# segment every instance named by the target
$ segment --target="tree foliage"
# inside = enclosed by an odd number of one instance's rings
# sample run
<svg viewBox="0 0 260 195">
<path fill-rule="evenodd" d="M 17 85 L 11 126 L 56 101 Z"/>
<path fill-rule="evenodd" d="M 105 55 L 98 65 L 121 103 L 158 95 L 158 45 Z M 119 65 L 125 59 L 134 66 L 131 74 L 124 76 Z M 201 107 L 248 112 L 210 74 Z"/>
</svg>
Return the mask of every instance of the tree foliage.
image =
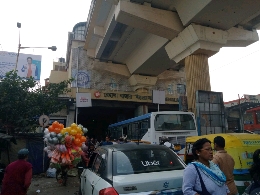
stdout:
<svg viewBox="0 0 260 195">
<path fill-rule="evenodd" d="M 34 131 L 37 126 L 39 126 L 38 119 L 42 114 L 48 115 L 52 113 L 55 113 L 66 107 L 66 102 L 60 98 L 60 95 L 65 94 L 69 91 L 68 86 L 72 80 L 67 80 L 56 84 L 51 83 L 46 86 L 42 86 L 36 81 L 32 77 L 27 79 L 22 78 L 18 76 L 16 71 L 12 71 L 7 73 L 5 77 L 1 80 L 0 85 L 0 119 L 2 127 L 0 128 L 5 129 L 12 130 L 12 132 L 25 132 Z"/>
</svg>

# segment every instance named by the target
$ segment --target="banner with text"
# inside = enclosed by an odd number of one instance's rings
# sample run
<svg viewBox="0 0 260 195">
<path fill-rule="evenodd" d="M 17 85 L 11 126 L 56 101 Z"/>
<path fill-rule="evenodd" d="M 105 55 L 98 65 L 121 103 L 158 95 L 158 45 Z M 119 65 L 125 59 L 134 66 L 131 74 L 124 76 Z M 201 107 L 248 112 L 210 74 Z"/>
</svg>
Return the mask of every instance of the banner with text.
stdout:
<svg viewBox="0 0 260 195">
<path fill-rule="evenodd" d="M 19 56 L 17 66 L 17 72 L 20 77 L 25 78 L 33 77 L 36 80 L 40 80 L 41 68 L 41 55 L 24 54 L 20 53 Z M 17 53 L 12 52 L 0 51 L 0 77 L 5 77 L 6 73 L 15 69 L 17 57 Z"/>
</svg>

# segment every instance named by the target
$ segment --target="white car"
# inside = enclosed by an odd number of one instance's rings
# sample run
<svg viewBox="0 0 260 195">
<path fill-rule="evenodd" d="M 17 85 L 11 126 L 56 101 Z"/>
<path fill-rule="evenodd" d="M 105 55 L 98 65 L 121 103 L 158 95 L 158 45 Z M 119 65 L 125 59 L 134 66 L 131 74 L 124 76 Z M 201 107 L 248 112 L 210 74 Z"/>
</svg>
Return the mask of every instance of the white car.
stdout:
<svg viewBox="0 0 260 195">
<path fill-rule="evenodd" d="M 150 194 L 163 195 L 181 195 L 183 194 L 181 190 L 183 173 L 185 166 L 184 162 L 170 149 L 164 146 L 144 144 L 136 145 L 138 144 L 118 144 L 112 145 L 102 146 L 96 149 L 90 160 L 89 167 L 84 169 L 80 177 L 80 194 L 85 195 L 121 195 L 125 194 L 132 195 L 146 195 Z"/>
</svg>

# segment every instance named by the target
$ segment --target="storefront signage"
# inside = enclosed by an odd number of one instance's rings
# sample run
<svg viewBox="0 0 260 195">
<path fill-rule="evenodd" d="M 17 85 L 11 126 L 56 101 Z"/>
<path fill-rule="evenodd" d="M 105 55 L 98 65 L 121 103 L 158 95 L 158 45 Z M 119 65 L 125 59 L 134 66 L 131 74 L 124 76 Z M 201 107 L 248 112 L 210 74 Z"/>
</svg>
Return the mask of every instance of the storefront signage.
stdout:
<svg viewBox="0 0 260 195">
<path fill-rule="evenodd" d="M 90 107 L 92 106 L 91 99 L 91 94 L 89 93 L 76 93 L 76 106 L 79 107 Z"/>
<path fill-rule="evenodd" d="M 106 99 L 124 100 L 135 101 L 139 101 L 152 102 L 152 96 L 146 95 L 133 94 L 116 93 L 103 93 L 103 97 Z M 174 97 L 165 97 L 165 102 L 169 102 L 173 103 L 178 104 L 178 98 Z M 101 97 L 102 99 L 102 95 L 101 93 Z"/>
<path fill-rule="evenodd" d="M 147 93 L 129 92 L 125 92 L 103 91 L 99 91 L 92 89 L 81 89 L 81 93 L 88 93 L 92 96 L 87 98 L 90 100 L 94 100 L 96 99 L 103 100 L 107 100 L 124 101 L 139 102 L 143 102 L 152 103 L 152 94 Z M 165 94 L 165 104 L 179 104 L 179 99 L 178 97 L 171 94 L 167 94 L 166 96 Z M 72 90 L 72 95 L 73 93 L 73 88 Z M 78 94 L 76 91 L 74 93 Z"/>
<path fill-rule="evenodd" d="M 96 91 L 94 94 L 95 97 L 98 98 L 102 95 L 101 94 L 99 91 Z"/>
</svg>

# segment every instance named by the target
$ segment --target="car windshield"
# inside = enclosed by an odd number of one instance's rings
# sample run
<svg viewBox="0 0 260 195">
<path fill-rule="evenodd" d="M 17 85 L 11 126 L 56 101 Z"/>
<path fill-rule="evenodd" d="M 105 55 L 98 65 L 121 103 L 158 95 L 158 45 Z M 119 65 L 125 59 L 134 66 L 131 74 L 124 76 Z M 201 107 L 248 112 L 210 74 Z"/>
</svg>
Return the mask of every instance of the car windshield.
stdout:
<svg viewBox="0 0 260 195">
<path fill-rule="evenodd" d="M 171 130 L 196 130 L 194 120 L 191 114 L 158 114 L 156 117 L 154 124 L 155 128 L 156 131 Z"/>
<path fill-rule="evenodd" d="M 121 151 L 113 152 L 113 175 L 118 175 L 133 174 L 144 173 L 164 171 L 179 170 L 184 169 L 184 166 L 181 161 L 176 154 L 169 150 L 165 149 L 166 150 L 160 149 L 154 149 L 148 148 L 150 149 L 144 149 L 140 150 L 140 149 L 135 150 Z"/>
</svg>

